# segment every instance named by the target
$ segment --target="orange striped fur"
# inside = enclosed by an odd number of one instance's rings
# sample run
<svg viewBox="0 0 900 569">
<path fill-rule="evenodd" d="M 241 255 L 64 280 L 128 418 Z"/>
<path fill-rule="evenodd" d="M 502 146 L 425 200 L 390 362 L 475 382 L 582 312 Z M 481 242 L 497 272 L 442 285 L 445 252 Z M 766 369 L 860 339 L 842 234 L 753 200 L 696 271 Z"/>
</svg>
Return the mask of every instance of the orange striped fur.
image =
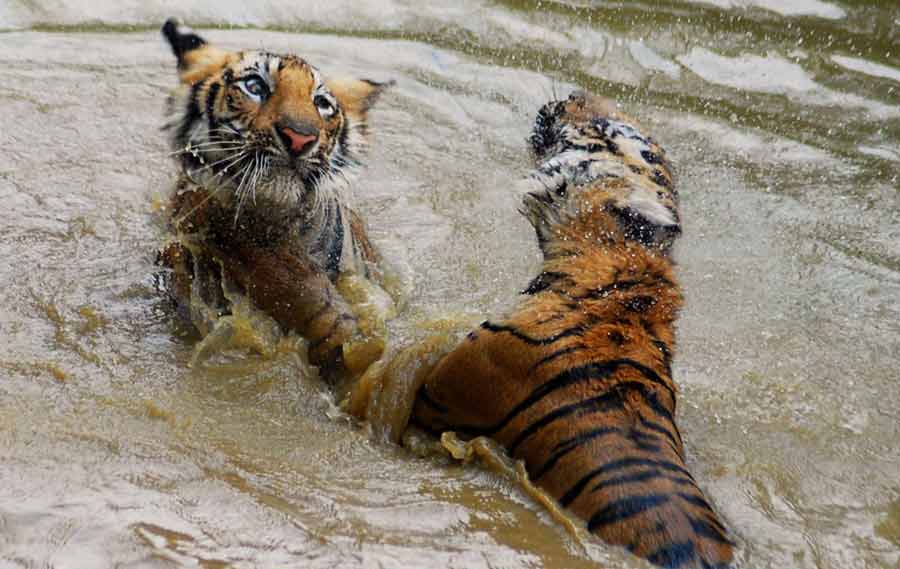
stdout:
<svg viewBox="0 0 900 569">
<path fill-rule="evenodd" d="M 543 269 L 523 293 L 524 297 L 505 319 L 485 322 L 429 372 L 413 409 L 413 422 L 432 431 L 454 430 L 471 436 L 488 435 L 502 443 L 513 457 L 524 460 L 532 480 L 587 522 L 588 529 L 610 544 L 620 545 L 665 568 L 728 567 L 734 550 L 728 533 L 685 465 L 682 441 L 675 419 L 676 391 L 671 368 L 674 346 L 674 324 L 683 299 L 674 274 L 669 248 L 679 232 L 677 202 L 671 171 L 661 147 L 641 134 L 605 100 L 577 93 L 566 101 L 550 103 L 540 112 L 531 142 L 540 164 L 531 179 L 535 188 L 525 196 L 523 211 L 535 227 L 544 255 Z"/>
</svg>

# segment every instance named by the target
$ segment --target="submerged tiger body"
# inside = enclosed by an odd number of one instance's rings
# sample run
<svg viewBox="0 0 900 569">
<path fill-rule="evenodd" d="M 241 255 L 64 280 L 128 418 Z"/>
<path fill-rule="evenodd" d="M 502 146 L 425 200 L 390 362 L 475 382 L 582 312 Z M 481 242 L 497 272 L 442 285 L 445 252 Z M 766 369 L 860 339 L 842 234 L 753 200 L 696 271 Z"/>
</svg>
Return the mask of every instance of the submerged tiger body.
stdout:
<svg viewBox="0 0 900 569">
<path fill-rule="evenodd" d="M 361 220 L 342 193 L 359 164 L 366 145 L 368 110 L 387 85 L 364 80 L 325 80 L 317 69 L 298 56 L 257 51 L 228 51 L 215 47 L 176 20 L 168 20 L 162 30 L 177 59 L 180 84 L 170 97 L 168 131 L 173 152 L 180 166 L 178 182 L 166 212 L 174 239 L 160 251 L 159 263 L 171 270 L 167 285 L 180 307 L 203 334 L 213 333 L 230 312 L 234 290 L 246 295 L 283 328 L 307 338 L 311 364 L 342 370 L 347 343 L 364 338 L 372 330 L 362 330 L 357 309 L 341 294 L 341 284 L 349 274 L 375 284 L 367 289 L 383 297 L 377 285 L 380 277 L 379 258 L 367 237 Z"/>
<path fill-rule="evenodd" d="M 523 292 L 524 297 L 504 320 L 485 322 L 426 373 L 412 411 L 412 422 L 432 432 L 451 430 L 470 436 L 491 436 L 505 446 L 512 457 L 523 460 L 532 480 L 585 521 L 589 530 L 611 544 L 619 545 L 665 568 L 729 567 L 733 546 L 726 530 L 685 466 L 682 439 L 675 421 L 676 387 L 672 379 L 675 319 L 683 298 L 674 276 L 670 248 L 680 229 L 673 178 L 663 150 L 603 99 L 576 93 L 567 100 L 549 103 L 540 111 L 531 140 L 539 165 L 529 180 L 522 211 L 535 228 L 544 259 L 541 272 Z"/>
</svg>

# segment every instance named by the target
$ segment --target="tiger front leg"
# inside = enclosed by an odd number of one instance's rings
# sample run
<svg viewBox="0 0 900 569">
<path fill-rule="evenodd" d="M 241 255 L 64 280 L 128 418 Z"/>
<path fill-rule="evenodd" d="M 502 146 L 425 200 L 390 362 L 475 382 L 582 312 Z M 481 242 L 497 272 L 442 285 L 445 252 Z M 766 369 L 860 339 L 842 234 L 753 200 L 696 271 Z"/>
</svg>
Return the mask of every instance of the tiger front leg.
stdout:
<svg viewBox="0 0 900 569">
<path fill-rule="evenodd" d="M 393 300 L 378 284 L 366 276 L 350 271 L 339 274 L 335 284 L 336 289 L 347 303 L 356 318 L 359 330 L 358 336 L 343 346 L 343 358 L 345 366 L 354 380 L 364 374 L 370 366 L 385 354 L 388 343 L 388 334 L 387 321 L 396 315 L 396 308 Z"/>
<path fill-rule="evenodd" d="M 459 431 L 463 434 L 473 436 L 494 434 L 491 425 L 501 420 L 502 410 L 514 406 L 515 393 L 506 388 L 509 378 L 521 373 L 522 358 L 502 344 L 496 336 L 475 332 L 468 333 L 464 340 L 438 362 L 421 381 L 411 418 L 413 424 L 436 434 L 449 430 Z"/>
<path fill-rule="evenodd" d="M 413 410 L 421 396 L 421 385 L 433 375 L 435 369 L 459 350 L 460 338 L 471 326 L 471 318 L 451 316 L 439 319 L 422 325 L 430 334 L 396 351 L 387 351 L 385 355 L 366 370 L 359 380 L 343 392 L 342 405 L 345 411 L 369 423 L 375 437 L 386 442 L 400 442 L 413 416 Z M 427 424 L 413 420 L 419 426 L 433 431 Z"/>
<path fill-rule="evenodd" d="M 345 345 L 361 336 L 357 319 L 351 308 L 323 271 L 309 259 L 285 249 L 271 249 L 249 245 L 237 245 L 226 249 L 216 249 L 210 251 L 221 264 L 226 277 L 239 285 L 258 308 L 273 317 L 284 330 L 295 332 L 307 340 L 309 361 L 321 369 L 327 380 L 334 382 L 348 374 L 344 362 L 343 351 Z"/>
</svg>

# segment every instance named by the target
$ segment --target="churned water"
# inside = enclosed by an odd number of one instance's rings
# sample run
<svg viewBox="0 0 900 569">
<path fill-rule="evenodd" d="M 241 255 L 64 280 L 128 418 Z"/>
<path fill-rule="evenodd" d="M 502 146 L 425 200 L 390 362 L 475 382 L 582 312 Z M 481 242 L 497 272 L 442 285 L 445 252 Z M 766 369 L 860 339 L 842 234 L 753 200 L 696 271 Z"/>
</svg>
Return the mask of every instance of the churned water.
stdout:
<svg viewBox="0 0 900 569">
<path fill-rule="evenodd" d="M 536 269 L 538 256 L 531 230 L 517 214 L 513 185 L 530 167 L 524 139 L 540 104 L 579 86 L 617 99 L 664 144 L 677 168 L 685 232 L 676 252 L 688 302 L 680 323 L 676 378 L 682 388 L 679 411 L 691 468 L 739 539 L 743 567 L 842 569 L 900 567 L 900 10 L 895 1 L 733 0 L 595 2 L 459 1 L 212 2 L 4 0 L 0 10 L 0 292 L 0 567 L 201 567 L 519 568 L 642 567 L 646 565 L 599 543 L 585 552 L 514 484 L 474 466 L 461 466 L 371 442 L 364 430 L 341 415 L 300 356 L 290 349 L 232 356 L 189 367 L 196 338 L 179 328 L 153 287 L 153 258 L 163 236 L 155 211 L 170 189 L 174 174 L 160 130 L 164 95 L 175 83 L 172 57 L 156 31 L 163 18 L 177 14 L 226 47 L 295 51 L 330 74 L 398 80 L 373 116 L 376 138 L 367 172 L 357 184 L 356 200 L 378 244 L 409 282 L 408 304 L 394 328 L 398 344 L 433 319 L 469 317 L 501 311 Z"/>
</svg>

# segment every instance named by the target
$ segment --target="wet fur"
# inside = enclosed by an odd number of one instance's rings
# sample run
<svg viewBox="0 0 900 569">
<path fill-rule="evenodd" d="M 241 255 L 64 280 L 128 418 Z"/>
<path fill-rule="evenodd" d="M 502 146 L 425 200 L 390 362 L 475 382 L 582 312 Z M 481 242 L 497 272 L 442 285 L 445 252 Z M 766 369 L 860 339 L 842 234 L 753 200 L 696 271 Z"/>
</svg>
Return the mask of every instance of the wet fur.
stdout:
<svg viewBox="0 0 900 569">
<path fill-rule="evenodd" d="M 190 315 L 191 292 L 196 290 L 204 303 L 227 315 L 230 307 L 222 292 L 224 278 L 235 284 L 286 330 L 299 333 L 308 340 L 311 363 L 339 368 L 342 343 L 360 334 L 352 310 L 334 287 L 339 275 L 349 272 L 378 279 L 378 255 L 367 238 L 363 222 L 350 206 L 345 193 L 365 152 L 367 132 L 367 112 L 387 85 L 365 80 L 323 79 L 317 69 L 298 56 L 257 51 L 233 52 L 219 49 L 176 20 L 168 20 L 161 30 L 176 57 L 180 83 L 169 98 L 167 132 L 180 175 L 167 212 L 175 239 L 160 251 L 158 262 L 169 270 L 168 289 L 184 313 Z M 287 134 L 315 139 L 299 150 Z M 194 321 L 201 329 L 216 325 Z M 250 91 L 250 82 L 255 83 L 260 93 Z"/>
<path fill-rule="evenodd" d="M 524 460 L 532 480 L 587 522 L 587 528 L 609 543 L 620 545 L 664 568 L 730 567 L 733 546 L 728 533 L 685 465 L 682 439 L 675 420 L 676 394 L 671 365 L 675 349 L 674 324 L 683 299 L 672 268 L 671 246 L 680 229 L 672 172 L 662 149 L 604 99 L 576 93 L 566 101 L 548 103 L 538 115 L 531 141 L 539 165 L 527 182 L 522 211 L 534 227 L 545 258 L 541 271 L 524 290 L 522 299 L 505 319 L 485 322 L 437 364 L 424 381 L 413 409 L 413 422 L 433 432 L 452 430 L 471 436 L 490 436 L 502 443 L 513 457 Z"/>
</svg>

